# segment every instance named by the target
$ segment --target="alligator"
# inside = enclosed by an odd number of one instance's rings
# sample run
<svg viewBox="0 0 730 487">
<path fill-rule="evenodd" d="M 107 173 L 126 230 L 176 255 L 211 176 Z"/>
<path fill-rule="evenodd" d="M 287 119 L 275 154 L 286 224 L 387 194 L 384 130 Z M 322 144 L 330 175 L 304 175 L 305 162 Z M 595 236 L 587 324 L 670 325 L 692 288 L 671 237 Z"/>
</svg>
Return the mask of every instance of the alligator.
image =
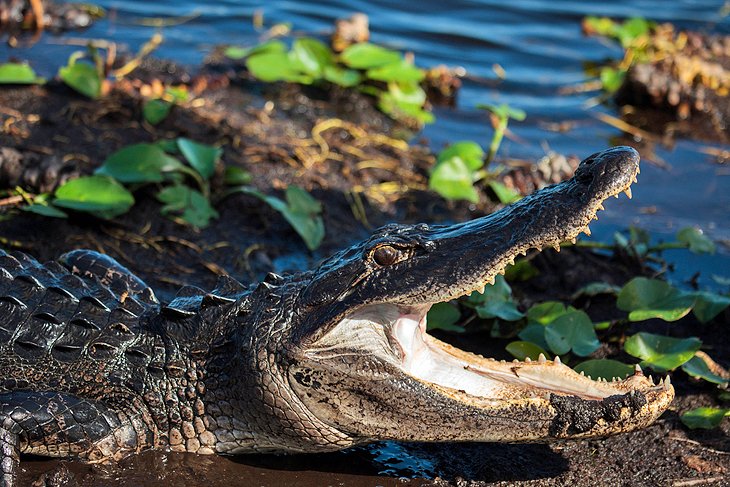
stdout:
<svg viewBox="0 0 730 487">
<path fill-rule="evenodd" d="M 643 427 L 654 421 L 669 405 L 675 395 L 669 380 L 653 381 L 638 368 L 627 379 L 594 380 L 560 363 L 559 357 L 509 362 L 485 358 L 451 346 L 426 333 L 426 316 L 431 305 L 481 291 L 519 255 L 575 239 L 595 217 L 606 197 L 628 193 L 639 171 L 639 154 L 629 147 L 615 147 L 582 160 L 572 179 L 540 190 L 490 215 L 454 225 L 390 224 L 374 232 L 372 236 L 324 260 L 315 270 L 284 276 L 271 273 L 260 283 L 246 287 L 230 277 L 222 277 L 213 292 L 186 285 L 171 301 L 162 304 L 148 285 L 110 257 L 87 250 L 75 250 L 46 265 L 17 251 L 0 255 L 0 439 L 2 487 L 16 486 L 21 454 L 68 457 L 90 462 L 114 461 L 148 448 L 209 454 L 326 452 L 380 440 L 443 442 L 448 441 L 529 442 L 606 436 Z"/>
</svg>

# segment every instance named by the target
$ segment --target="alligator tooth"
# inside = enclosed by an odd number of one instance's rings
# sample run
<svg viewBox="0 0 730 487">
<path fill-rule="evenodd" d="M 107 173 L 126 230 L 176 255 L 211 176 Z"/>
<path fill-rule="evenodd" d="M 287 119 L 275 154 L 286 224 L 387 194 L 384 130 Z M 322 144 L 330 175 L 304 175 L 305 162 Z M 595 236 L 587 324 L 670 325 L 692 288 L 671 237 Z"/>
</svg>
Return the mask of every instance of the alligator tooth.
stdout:
<svg viewBox="0 0 730 487">
<path fill-rule="evenodd" d="M 617 194 L 612 195 L 614 196 L 614 198 L 618 199 L 619 195 Z"/>
<path fill-rule="evenodd" d="M 593 218 L 594 220 L 598 220 L 599 218 L 597 214 L 594 214 Z"/>
<path fill-rule="evenodd" d="M 508 262 L 509 265 L 514 265 L 515 262 L 514 257 L 511 257 Z"/>
<path fill-rule="evenodd" d="M 561 248 L 559 243 L 555 243 L 554 242 L 553 247 L 556 252 L 560 252 Z"/>
<path fill-rule="evenodd" d="M 640 174 L 640 169 L 641 168 L 637 167 L 637 175 Z"/>
<path fill-rule="evenodd" d="M 633 182 L 634 183 L 638 183 L 637 177 L 635 176 L 634 175 Z"/>
<path fill-rule="evenodd" d="M 654 385 L 655 385 L 653 379 L 652 375 L 649 375 L 648 378 L 651 384 Z"/>
<path fill-rule="evenodd" d="M 665 386 L 667 387 L 671 385 L 671 380 L 669 375 L 667 375 L 666 378 L 665 382 Z"/>
<path fill-rule="evenodd" d="M 529 356 L 527 357 L 525 357 L 525 362 L 529 363 L 533 361 L 532 360 Z"/>
<path fill-rule="evenodd" d="M 591 236 L 592 233 L 591 232 L 590 228 L 587 226 L 586 226 L 583 231 L 587 236 Z"/>
<path fill-rule="evenodd" d="M 505 271 L 506 272 L 504 268 L 500 270 L 499 273 L 501 275 L 505 275 Z"/>
<path fill-rule="evenodd" d="M 540 353 L 538 358 L 538 362 L 541 363 L 541 364 L 546 362 L 546 358 L 544 354 L 542 353 Z"/>
<path fill-rule="evenodd" d="M 643 376 L 643 372 L 639 364 L 635 364 L 634 371 L 634 375 L 637 376 Z"/>
<path fill-rule="evenodd" d="M 574 245 L 578 242 L 577 241 L 576 237 L 572 237 L 574 238 L 571 238 L 570 242 Z"/>
<path fill-rule="evenodd" d="M 605 209 L 603 205 L 604 204 L 599 203 L 598 208 L 597 206 L 598 210 L 602 210 L 601 211 Z"/>
<path fill-rule="evenodd" d="M 495 281 L 495 276 L 492 276 L 489 281 L 488 281 L 490 285 L 494 285 Z"/>
<path fill-rule="evenodd" d="M 560 357 L 557 355 L 556 355 L 553 360 L 554 363 L 560 365 L 562 363 Z"/>
<path fill-rule="evenodd" d="M 483 285 L 475 290 L 481 294 L 484 294 L 485 290 L 485 285 Z"/>
<path fill-rule="evenodd" d="M 630 199 L 632 199 L 632 193 L 631 188 L 628 188 L 624 190 L 624 194 Z"/>
<path fill-rule="evenodd" d="M 516 358 L 511 362 L 515 363 L 519 363 L 520 361 Z"/>
<path fill-rule="evenodd" d="M 586 372 L 582 371 L 581 370 L 580 375 L 585 377 L 585 373 Z"/>
</svg>

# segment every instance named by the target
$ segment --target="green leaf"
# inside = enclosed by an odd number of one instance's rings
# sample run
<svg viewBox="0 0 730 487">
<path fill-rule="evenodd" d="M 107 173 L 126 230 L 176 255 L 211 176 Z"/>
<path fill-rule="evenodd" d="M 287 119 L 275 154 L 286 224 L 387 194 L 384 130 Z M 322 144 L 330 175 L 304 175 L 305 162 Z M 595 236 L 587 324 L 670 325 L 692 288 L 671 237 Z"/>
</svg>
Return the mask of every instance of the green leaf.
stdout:
<svg viewBox="0 0 730 487">
<path fill-rule="evenodd" d="M 537 344 L 525 341 L 514 341 L 505 346 L 506 351 L 519 360 L 523 361 L 528 357 L 532 360 L 538 360 L 540 354 L 544 354 L 549 359 L 549 354 L 544 349 L 537 345 Z"/>
<path fill-rule="evenodd" d="M 314 251 L 321 243 L 325 234 L 324 223 L 321 216 L 322 208 L 321 203 L 312 197 L 304 190 L 296 186 L 289 186 L 286 191 L 286 203 L 278 198 L 266 195 L 254 189 L 244 187 L 238 188 L 238 191 L 257 197 L 282 214 L 294 229 L 302 238 L 309 249 Z"/>
<path fill-rule="evenodd" d="M 141 143 L 127 146 L 109 156 L 95 172 L 96 174 L 110 176 L 123 183 L 137 183 L 160 182 L 165 179 L 165 173 L 180 170 L 182 164 L 175 158 L 166 154 L 157 144 Z"/>
<path fill-rule="evenodd" d="M 211 206 L 209 201 L 203 194 L 196 190 L 184 185 L 174 185 L 164 189 L 157 194 L 157 199 L 164 204 L 160 212 L 164 215 L 179 214 L 181 219 L 193 226 L 199 228 L 205 228 L 210 222 L 210 220 L 219 216 L 217 211 Z"/>
<path fill-rule="evenodd" d="M 607 66 L 600 69 L 600 78 L 603 90 L 609 93 L 614 93 L 619 90 L 623 83 L 626 75 L 626 71 L 622 69 L 617 69 Z"/>
<path fill-rule="evenodd" d="M 676 321 L 687 315 L 692 308 L 695 298 L 691 293 L 685 293 L 664 281 L 640 277 L 636 277 L 626 284 L 619 293 L 617 301 L 618 308 L 624 311 L 629 311 L 629 321 L 641 321 L 653 318 L 658 318 L 668 321 Z"/>
<path fill-rule="evenodd" d="M 459 141 L 450 145 L 439 153 L 437 159 L 437 163 L 445 161 L 454 157 L 458 157 L 462 159 L 468 168 L 472 171 L 476 171 L 480 169 L 484 166 L 484 159 L 486 155 L 481 146 L 475 142 L 471 141 Z"/>
<path fill-rule="evenodd" d="M 288 50 L 286 44 L 280 40 L 273 39 L 252 47 L 246 48 L 235 46 L 230 46 L 224 51 L 224 55 L 235 60 L 239 60 L 252 55 L 264 53 L 284 53 Z"/>
<path fill-rule="evenodd" d="M 528 309 L 527 313 L 528 323 L 534 323 L 545 326 L 553 321 L 558 317 L 567 313 L 568 311 L 563 303 L 558 301 L 547 301 L 545 302 L 534 305 Z"/>
<path fill-rule="evenodd" d="M 324 67 L 334 65 L 334 59 L 332 51 L 323 43 L 317 39 L 309 38 L 299 38 L 294 41 L 292 48 L 292 53 L 304 72 L 316 78 L 323 77 Z"/>
<path fill-rule="evenodd" d="M 359 72 L 351 69 L 346 69 L 338 66 L 328 65 L 324 67 L 323 74 L 324 79 L 330 82 L 343 87 L 353 87 L 361 83 L 362 78 Z"/>
<path fill-rule="evenodd" d="M 584 361 L 573 368 L 577 372 L 582 372 L 594 379 L 601 378 L 610 381 L 615 377 L 623 379 L 634 373 L 634 366 L 628 365 L 618 361 L 610 359 L 597 359 Z"/>
<path fill-rule="evenodd" d="M 643 360 L 641 365 L 662 372 L 675 369 L 691 359 L 703 343 L 699 339 L 694 337 L 682 339 L 642 332 L 640 332 L 628 338 L 624 344 L 624 349 L 628 354 Z"/>
<path fill-rule="evenodd" d="M 382 66 L 400 61 L 402 59 L 400 53 L 369 43 L 357 43 L 348 47 L 341 53 L 340 58 L 343 63 L 352 68 L 365 70 Z"/>
<path fill-rule="evenodd" d="M 701 323 L 707 323 L 716 317 L 730 305 L 730 296 L 721 295 L 710 292 L 694 292 L 695 300 L 693 313 Z"/>
<path fill-rule="evenodd" d="M 494 180 L 489 180 L 487 184 L 493 190 L 497 197 L 499 201 L 503 204 L 508 204 L 513 203 L 521 199 L 521 195 L 514 190 L 509 188 L 502 183 L 498 181 Z"/>
<path fill-rule="evenodd" d="M 287 52 L 265 52 L 250 56 L 246 61 L 246 65 L 249 71 L 258 79 L 265 82 L 285 81 L 306 84 L 312 83 L 312 78 L 303 73 L 295 60 Z"/>
<path fill-rule="evenodd" d="M 167 118 L 172 108 L 172 103 L 159 99 L 153 99 L 145 102 L 143 106 L 143 116 L 146 121 L 152 125 L 157 125 Z"/>
<path fill-rule="evenodd" d="M 533 323 L 529 324 L 519 332 L 517 336 L 522 340 L 536 344 L 545 349 L 549 348 L 547 341 L 545 339 L 545 326 L 538 324 Z"/>
<path fill-rule="evenodd" d="M 56 190 L 53 205 L 93 214 L 102 218 L 112 218 L 128 211 L 134 203 L 134 199 L 131 193 L 111 177 L 102 174 L 74 179 L 66 182 Z"/>
<path fill-rule="evenodd" d="M 247 171 L 239 167 L 233 166 L 225 166 L 224 180 L 225 184 L 230 185 L 243 185 L 250 184 L 252 180 L 252 175 Z"/>
<path fill-rule="evenodd" d="M 691 429 L 711 429 L 720 425 L 724 417 L 730 416 L 730 408 L 699 407 L 681 414 L 680 419 L 685 425 Z"/>
<path fill-rule="evenodd" d="M 181 137 L 177 139 L 177 144 L 180 151 L 189 163 L 204 179 L 209 180 L 215 171 L 215 166 L 223 152 L 221 148 L 201 143 L 185 138 Z"/>
<path fill-rule="evenodd" d="M 461 157 L 455 156 L 437 163 L 432 172 L 429 179 L 429 188 L 435 191 L 445 198 L 451 200 L 458 200 L 462 199 L 475 203 L 479 201 L 478 193 L 473 186 L 473 172 Z"/>
<path fill-rule="evenodd" d="M 396 62 L 373 68 L 367 70 L 366 76 L 372 80 L 388 82 L 419 82 L 423 80 L 425 76 L 424 71 L 403 59 L 401 59 Z"/>
<path fill-rule="evenodd" d="M 69 65 L 60 68 L 58 73 L 60 78 L 70 87 L 76 91 L 90 98 L 96 99 L 100 97 L 101 93 L 102 80 L 95 66 L 85 62 L 71 60 Z"/>
<path fill-rule="evenodd" d="M 704 234 L 701 230 L 687 226 L 679 231 L 676 236 L 678 241 L 686 245 L 690 251 L 696 254 L 714 254 L 716 250 L 714 242 Z"/>
<path fill-rule="evenodd" d="M 22 210 L 48 217 L 63 218 L 67 218 L 68 216 L 65 212 L 51 205 L 45 204 L 34 203 L 27 206 L 21 207 Z"/>
<path fill-rule="evenodd" d="M 45 83 L 45 79 L 37 76 L 33 69 L 28 64 L 22 63 L 13 63 L 11 62 L 0 65 L 0 84 L 41 84 Z"/>
<path fill-rule="evenodd" d="M 574 310 L 559 316 L 545 327 L 545 338 L 550 348 L 555 354 L 560 355 L 564 354 L 571 350 L 578 356 L 587 356 L 597 349 L 600 345 L 591 320 L 585 312 L 578 310 Z"/>
<path fill-rule="evenodd" d="M 515 303 L 510 301 L 505 301 L 494 300 L 487 302 L 477 308 L 477 314 L 482 318 L 499 318 L 506 321 L 515 321 L 524 317 L 524 314 L 518 310 Z"/>
<path fill-rule="evenodd" d="M 460 318 L 461 314 L 458 307 L 450 303 L 437 303 L 432 306 L 428 313 L 427 320 L 428 330 L 438 329 L 455 332 L 464 332 L 465 328 L 456 324 Z"/>
<path fill-rule="evenodd" d="M 688 361 L 682 365 L 682 370 L 692 377 L 699 378 L 715 384 L 726 384 L 730 381 L 712 372 L 705 361 L 699 356 L 695 355 Z"/>
</svg>

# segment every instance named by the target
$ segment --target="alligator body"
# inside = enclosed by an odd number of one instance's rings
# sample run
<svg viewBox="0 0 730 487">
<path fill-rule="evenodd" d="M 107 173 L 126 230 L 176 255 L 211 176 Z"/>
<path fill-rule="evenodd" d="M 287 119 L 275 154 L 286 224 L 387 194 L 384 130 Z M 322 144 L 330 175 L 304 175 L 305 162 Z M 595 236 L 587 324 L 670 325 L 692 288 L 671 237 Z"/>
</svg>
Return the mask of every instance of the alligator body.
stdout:
<svg viewBox="0 0 730 487">
<path fill-rule="evenodd" d="M 160 304 L 147 285 L 111 258 L 89 251 L 73 251 L 56 263 L 42 264 L 19 252 L 0 256 L 0 451 L 2 455 L 2 486 L 14 486 L 21 453 L 74 458 L 89 461 L 113 460 L 149 448 L 212 454 L 263 452 L 322 452 L 382 439 L 418 441 L 528 441 L 603 436 L 649 425 L 672 402 L 673 390 L 669 383 L 654 384 L 638 370 L 634 376 L 615 382 L 594 381 L 553 360 L 502 362 L 471 355 L 426 335 L 426 313 L 433 303 L 450 300 L 483 288 L 519 254 L 575 238 L 595 216 L 605 198 L 627 190 L 638 172 L 638 154 L 631 148 L 614 148 L 584 159 L 572 179 L 537 192 L 490 216 L 450 226 L 390 225 L 324 261 L 316 270 L 284 277 L 270 274 L 264 282 L 246 288 L 231 278 L 223 278 L 212 292 L 185 286 L 170 303 Z"/>
</svg>

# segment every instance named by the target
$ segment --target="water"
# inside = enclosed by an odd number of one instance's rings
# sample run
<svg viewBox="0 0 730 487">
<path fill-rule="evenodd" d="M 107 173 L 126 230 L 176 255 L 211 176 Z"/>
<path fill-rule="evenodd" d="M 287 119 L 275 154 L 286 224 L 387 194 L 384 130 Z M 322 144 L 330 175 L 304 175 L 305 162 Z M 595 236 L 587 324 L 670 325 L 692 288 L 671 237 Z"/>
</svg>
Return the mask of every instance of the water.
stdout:
<svg viewBox="0 0 730 487">
<path fill-rule="evenodd" d="M 63 45 L 70 37 L 112 39 L 135 51 L 155 33 L 153 28 L 141 25 L 144 18 L 197 16 L 183 24 L 163 28 L 165 42 L 154 55 L 192 66 L 198 65 L 215 44 L 254 45 L 261 34 L 251 25 L 254 12 L 263 12 L 266 25 L 289 21 L 296 32 L 327 36 L 335 20 L 361 10 L 370 17 L 372 41 L 415 54 L 416 62 L 423 67 L 441 64 L 464 67 L 468 73 L 455 109 L 437 108 L 437 121 L 422 132 L 436 150 L 455 140 L 472 139 L 487 144 L 492 134 L 486 114 L 474 108 L 478 103 L 505 103 L 527 111 L 527 121 L 511 126 L 518 139 L 504 141 L 501 156 L 537 159 L 547 149 L 584 156 L 607 147 L 620 132 L 594 118 L 597 112 L 616 113 L 610 105 L 587 108 L 596 92 L 561 95 L 558 91 L 585 81 L 584 65 L 622 56 L 621 48 L 581 34 L 580 21 L 586 15 L 605 15 L 615 17 L 640 16 L 699 31 L 730 33 L 730 20 L 719 13 L 724 1 L 686 0 L 668 2 L 660 0 L 598 2 L 519 0 L 508 2 L 489 0 L 456 1 L 410 0 L 396 2 L 351 0 L 254 2 L 223 0 L 214 3 L 190 1 L 102 1 L 96 2 L 108 10 L 109 16 L 84 32 L 55 37 L 46 34 L 38 44 L 13 50 L 0 46 L 0 60 L 12 56 L 30 60 L 42 75 L 54 75 L 60 60 L 79 47 Z M 645 163 L 631 203 L 624 198 L 612 200 L 592 228 L 596 239 L 609 239 L 616 230 L 635 224 L 651 231 L 659 239 L 670 240 L 679 228 L 689 225 L 699 227 L 716 241 L 725 243 L 714 258 L 687 257 L 685 252 L 670 254 L 678 260 L 677 280 L 701 270 L 700 284 L 714 286 L 711 275 L 730 276 L 730 169 L 712 163 L 711 159 L 697 150 L 705 144 L 690 140 L 679 140 L 674 148 L 656 147 L 656 153 L 670 168 L 664 169 Z M 546 123 L 575 121 L 575 128 L 565 133 L 546 130 Z M 507 72 L 504 80 L 498 79 L 492 66 L 498 64 Z M 657 209 L 650 215 L 647 208 Z"/>
</svg>

